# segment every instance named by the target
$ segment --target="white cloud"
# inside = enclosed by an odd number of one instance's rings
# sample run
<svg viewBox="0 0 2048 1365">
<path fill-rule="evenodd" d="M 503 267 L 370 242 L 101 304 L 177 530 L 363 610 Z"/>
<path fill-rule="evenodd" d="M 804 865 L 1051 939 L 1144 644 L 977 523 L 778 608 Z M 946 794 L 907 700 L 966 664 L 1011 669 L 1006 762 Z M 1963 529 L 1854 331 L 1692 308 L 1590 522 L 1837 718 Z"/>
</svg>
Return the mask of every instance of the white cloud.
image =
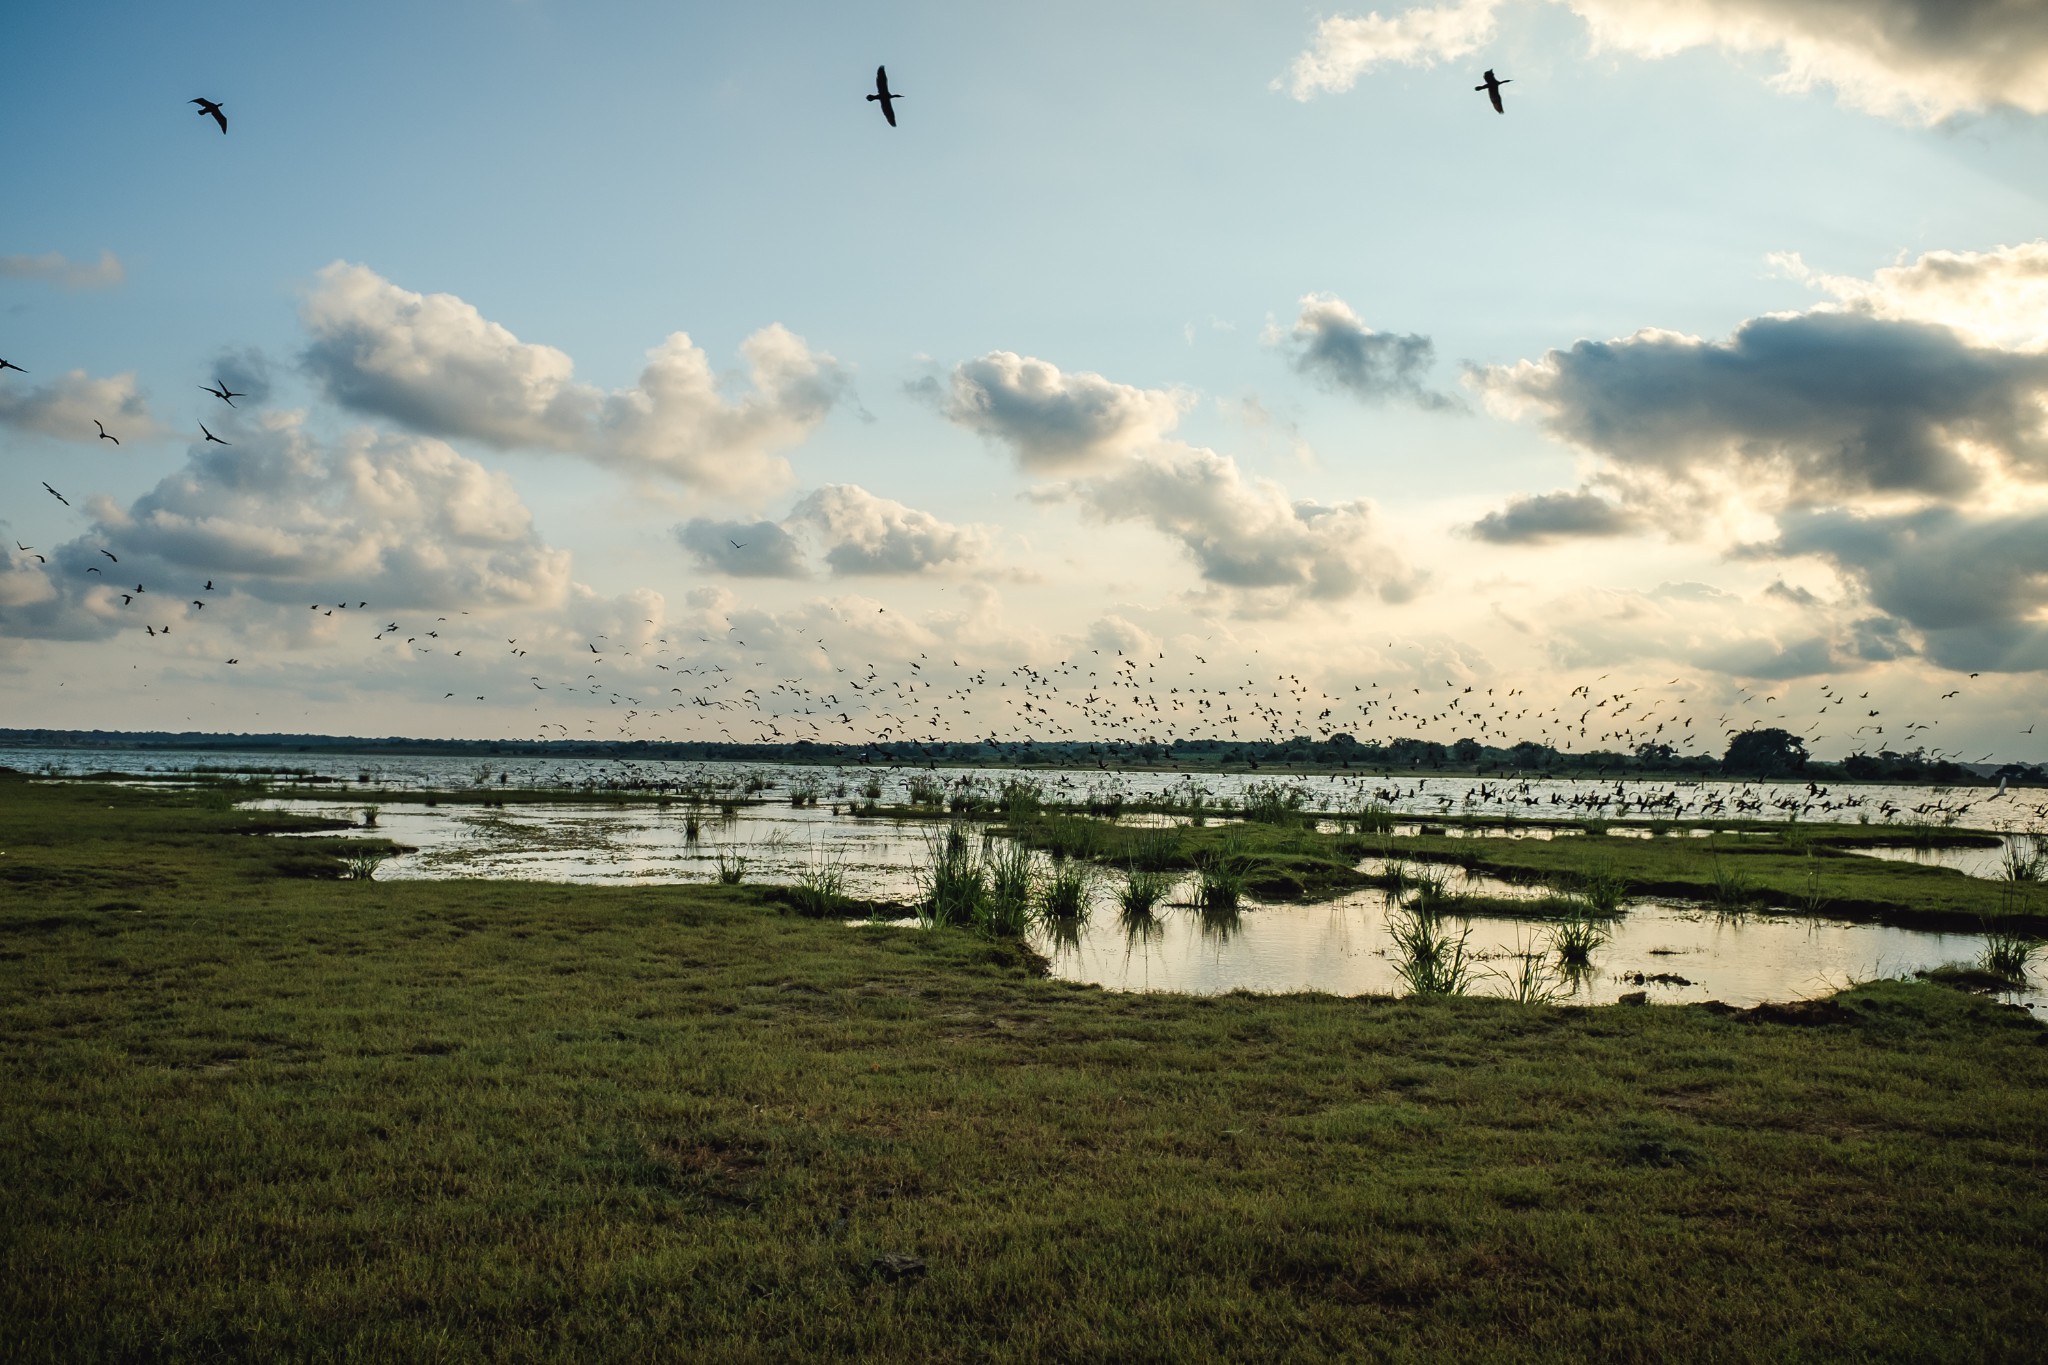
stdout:
<svg viewBox="0 0 2048 1365">
<path fill-rule="evenodd" d="M 1773 83 L 1794 92 L 1828 84 L 1852 107 L 1904 121 L 1932 123 L 1961 114 L 2004 107 L 2035 114 L 2048 112 L 2048 7 L 2028 0 L 1557 0 L 1587 22 L 1594 46 L 1654 59 L 1699 47 L 1776 56 L 1783 64 Z M 1383 63 L 1426 65 L 1467 55 L 1492 39 L 1498 0 L 1467 0 L 1446 6 L 1413 8 L 1393 15 L 1325 18 L 1289 73 L 1288 88 L 1296 99 L 1351 88 L 1361 74 Z"/>
<path fill-rule="evenodd" d="M 831 483 L 802 498 L 782 522 L 693 519 L 676 528 L 677 539 L 702 568 L 741 577 L 803 578 L 811 575 L 809 552 L 814 547 L 832 573 L 841 576 L 902 576 L 974 569 L 988 549 L 988 534 L 980 528 L 956 526 L 855 485 Z"/>
<path fill-rule="evenodd" d="M 1395 603 L 1410 598 L 1420 581 L 1382 537 L 1371 504 L 1363 499 L 1328 505 L 1308 500 L 1292 501 L 1271 481 L 1247 481 L 1232 460 L 1211 451 L 1179 445 L 1128 459 L 1108 473 L 1075 482 L 1063 491 L 1094 515 L 1108 521 L 1134 521 L 1150 525 L 1183 545 L 1207 583 L 1232 592 L 1241 613 L 1282 614 L 1305 602 L 1339 600 L 1370 592 Z"/>
<path fill-rule="evenodd" d="M 53 552 L 47 574 L 55 591 L 25 614 L 8 612 L 8 633 L 68 636 L 108 634 L 138 615 L 118 601 L 129 579 L 151 586 L 146 607 L 175 612 L 210 579 L 218 592 L 277 605 L 356 598 L 382 611 L 433 606 L 445 609 L 555 608 L 568 592 L 569 555 L 543 545 L 511 482 L 433 439 L 354 431 L 331 449 L 309 437 L 293 414 L 277 414 L 240 433 L 233 447 L 197 446 L 184 465 L 124 509 L 104 498 L 92 500 L 93 530 Z M 114 584 L 102 547 L 119 556 L 121 581 Z M 226 624 L 229 612 L 209 602 L 207 621 Z"/>
<path fill-rule="evenodd" d="M 2048 240 L 2037 240 L 1980 252 L 1929 251 L 1911 263 L 1880 269 L 1869 279 L 1815 272 L 1795 253 L 1776 254 L 1770 260 L 1787 273 L 1839 300 L 1843 308 L 1883 319 L 1930 322 L 1953 329 L 1977 345 L 2036 351 L 2048 349 Z"/>
<path fill-rule="evenodd" d="M 1289 71 L 1286 86 L 1296 100 L 1306 100 L 1318 92 L 1350 90 L 1361 74 L 1380 64 L 1391 63 L 1425 67 L 1469 54 L 1494 38 L 1499 0 L 1464 0 L 1447 6 L 1413 8 L 1384 17 L 1376 11 L 1361 17 L 1330 17 L 1319 22 L 1311 48 L 1300 55 Z"/>
<path fill-rule="evenodd" d="M 31 385 L 12 371 L 0 373 L 0 424 L 65 439 L 93 442 L 101 445 L 95 421 L 103 422 L 112 435 L 123 441 L 154 436 L 160 430 L 139 390 L 132 372 L 98 379 L 81 370 L 73 370 L 47 383 Z"/>
<path fill-rule="evenodd" d="M 1051 363 L 1000 350 L 956 366 L 941 408 L 948 419 L 1008 446 L 1021 468 L 1039 472 L 1070 471 L 1112 460 L 1153 444 L 1174 427 L 1191 400 L 1183 393 L 1124 385 L 1089 372 L 1064 373 Z"/>
<path fill-rule="evenodd" d="M 988 548 L 988 534 L 979 528 L 951 525 L 925 512 L 871 493 L 855 484 L 830 484 L 799 501 L 789 519 L 807 523 L 823 546 L 826 563 L 840 575 L 906 575 L 971 568 L 980 562 Z"/>
<path fill-rule="evenodd" d="M 1773 53 L 1784 62 L 1776 83 L 1792 91 L 1828 84 L 1851 106 L 1891 118 L 1930 123 L 1959 114 L 2004 106 L 2030 113 L 2048 113 L 2048 5 L 2006 0 L 1569 0 L 1570 8 L 1587 21 L 1596 45 L 1657 58 L 1695 47 L 1716 47 L 1736 53 Z"/>
<path fill-rule="evenodd" d="M 302 309 L 312 339 L 304 361 L 331 399 L 355 410 L 389 417 L 426 434 L 480 440 L 497 446 L 571 452 L 628 472 L 668 477 L 705 492 L 761 494 L 786 484 L 789 468 L 777 453 L 806 439 L 846 389 L 847 377 L 838 363 L 777 324 L 761 329 L 741 343 L 753 391 L 733 401 L 724 397 L 704 352 L 679 331 L 651 351 L 637 387 L 608 392 L 574 379 L 571 358 L 551 346 L 526 343 L 453 294 L 423 295 L 399 288 L 364 267 L 336 262 L 324 270 Z"/>
<path fill-rule="evenodd" d="M 50 282 L 69 289 L 107 288 L 121 283 L 125 277 L 125 267 L 111 251 L 103 250 L 97 262 L 75 262 L 54 251 L 38 255 L 0 255 L 0 278 L 26 279 Z"/>
</svg>

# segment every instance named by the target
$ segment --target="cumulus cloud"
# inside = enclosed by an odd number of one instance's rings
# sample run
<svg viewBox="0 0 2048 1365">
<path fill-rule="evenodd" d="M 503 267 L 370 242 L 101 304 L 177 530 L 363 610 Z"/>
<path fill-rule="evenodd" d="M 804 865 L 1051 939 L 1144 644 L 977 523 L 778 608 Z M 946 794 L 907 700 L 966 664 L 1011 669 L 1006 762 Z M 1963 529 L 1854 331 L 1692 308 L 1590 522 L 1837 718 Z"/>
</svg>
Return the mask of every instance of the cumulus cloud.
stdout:
<svg viewBox="0 0 2048 1365">
<path fill-rule="evenodd" d="M 524 342 L 455 295 L 414 293 L 390 283 L 365 267 L 337 262 L 323 270 L 301 313 L 311 337 L 304 364 L 332 400 L 352 410 L 386 416 L 425 434 L 479 440 L 496 446 L 570 452 L 628 472 L 662 475 L 702 490 L 725 493 L 764 492 L 786 483 L 789 468 L 776 452 L 805 440 L 847 388 L 847 375 L 836 361 L 777 324 L 756 332 L 741 344 L 753 391 L 733 400 L 725 396 L 704 352 L 680 331 L 653 349 L 636 387 L 608 392 L 575 379 L 570 357 L 553 347 Z"/>
<path fill-rule="evenodd" d="M 1498 544 L 1541 544 L 1565 539 L 1605 537 L 1626 534 L 1639 528 L 1640 517 L 1583 488 L 1577 492 L 1561 492 L 1512 498 L 1504 508 L 1485 515 L 1471 527 L 1471 533 L 1479 539 Z"/>
<path fill-rule="evenodd" d="M 1123 385 L 1089 372 L 1064 373 L 1049 362 L 998 350 L 956 366 L 946 387 L 937 393 L 945 417 L 1008 447 L 1020 466 L 1035 472 L 1071 471 L 1110 461 L 1156 443 L 1177 424 L 1190 399 L 1182 393 Z"/>
<path fill-rule="evenodd" d="M 124 264 L 111 252 L 103 249 L 97 262 L 75 262 L 55 251 L 37 255 L 0 255 L 0 278 L 38 280 L 57 284 L 68 289 L 108 288 L 121 283 L 125 276 Z"/>
<path fill-rule="evenodd" d="M 1774 255 L 1770 260 L 1787 273 L 1836 298 L 1844 308 L 1878 318 L 1927 322 L 1950 328 L 1977 345 L 2034 351 L 2048 349 L 2048 241 L 2037 240 L 1978 253 L 1931 250 L 1910 263 L 1880 269 L 1868 280 L 1813 271 L 1796 252 Z"/>
<path fill-rule="evenodd" d="M 269 400 L 273 390 L 269 359 L 258 347 L 243 348 L 222 348 L 216 355 L 209 368 L 208 378 L 223 384 L 249 407 L 259 406 Z"/>
<path fill-rule="evenodd" d="M 808 576 L 809 571 L 802 546 L 782 525 L 772 521 L 743 521 L 694 518 L 675 529 L 679 543 L 690 552 L 699 568 L 739 577 L 799 578 Z"/>
<path fill-rule="evenodd" d="M 1486 371 L 1477 377 L 1492 401 L 1507 413 L 1533 413 L 1553 434 L 1626 470 L 1681 484 L 1703 484 L 1709 472 L 1771 484 L 1787 503 L 1799 504 L 1865 493 L 1961 494 L 1979 485 L 1989 467 L 2035 479 L 2048 472 L 2048 438 L 2042 401 L 2048 397 L 2048 355 L 1976 346 L 1947 327 L 1851 312 L 1815 312 L 1754 318 L 1721 342 L 1654 330 L 1607 342 L 1583 341 L 1534 361 Z"/>
<path fill-rule="evenodd" d="M 1783 64 L 1773 83 L 1794 92 L 1828 84 L 1852 107 L 1906 121 L 1932 123 L 1964 113 L 2003 107 L 2036 114 L 2048 112 L 2048 8 L 2021 0 L 1654 0 L 1557 0 L 1585 20 L 1595 47 L 1656 59 L 1701 46 L 1733 53 L 1774 55 Z M 1285 81 L 1295 99 L 1351 88 L 1361 74 L 1383 63 L 1426 65 L 1467 55 L 1493 38 L 1498 0 L 1465 0 L 1454 4 L 1323 20 Z"/>
<path fill-rule="evenodd" d="M 1792 91 L 1830 84 L 1852 107 L 1903 120 L 1931 123 L 1959 114 L 2003 106 L 2035 114 L 2048 112 L 2048 7 L 2011 0 L 1658 0 L 1568 0 L 1569 7 L 1587 21 L 1596 46 L 1657 58 L 1698 46 L 1776 55 L 1784 64 L 1774 83 Z"/>
<path fill-rule="evenodd" d="M 1337 296 L 1311 294 L 1301 299 L 1301 311 L 1293 328 L 1284 337 L 1272 336 L 1287 346 L 1294 369 L 1307 377 L 1371 402 L 1400 397 L 1426 408 L 1456 407 L 1454 397 L 1431 390 L 1423 383 L 1434 358 L 1433 344 L 1427 336 L 1377 332 L 1367 327 L 1351 307 Z"/>
<path fill-rule="evenodd" d="M 159 429 L 131 373 L 102 378 L 94 377 L 81 370 L 73 370 L 46 383 L 35 385 L 0 383 L 0 424 L 60 438 L 98 442 L 97 419 L 118 439 L 152 436 Z"/>
<path fill-rule="evenodd" d="M 51 596 L 5 616 L 9 633 L 80 637 L 108 634 L 139 617 L 123 608 L 103 573 L 85 577 L 87 567 L 105 569 L 101 545 L 119 553 L 122 573 L 147 583 L 216 581 L 219 591 L 279 604 L 349 596 L 369 600 L 380 610 L 434 606 L 472 609 L 557 606 L 568 588 L 569 555 L 543 545 L 511 482 L 433 439 L 355 431 L 330 448 L 310 438 L 294 417 L 279 416 L 243 433 L 233 447 L 195 446 L 184 465 L 125 508 L 101 498 L 93 501 L 94 530 L 51 554 Z M 163 610 L 183 610 L 176 596 L 151 600 Z"/>
<path fill-rule="evenodd" d="M 678 539 L 703 569 L 739 576 L 799 578 L 810 576 L 812 550 L 821 555 L 828 570 L 837 576 L 905 576 L 976 568 L 988 548 L 988 534 L 980 527 L 958 526 L 855 485 L 831 483 L 802 498 L 782 521 L 741 522 L 696 518 L 677 528 Z"/>
<path fill-rule="evenodd" d="M 1471 53 L 1494 38 L 1495 12 L 1501 0 L 1465 0 L 1437 7 L 1416 7 L 1385 18 L 1376 11 L 1361 17 L 1330 17 L 1319 22 L 1312 46 L 1297 58 L 1284 82 L 1294 99 L 1305 100 L 1320 92 L 1339 92 L 1350 89 L 1361 75 L 1377 65 L 1393 63 L 1426 67 Z"/>
<path fill-rule="evenodd" d="M 793 509 L 791 520 L 807 524 L 823 547 L 825 560 L 834 573 L 844 575 L 906 575 L 971 567 L 980 561 L 988 547 L 988 534 L 979 528 L 951 525 L 927 513 L 871 493 L 855 484 L 829 484 L 808 495 Z"/>
<path fill-rule="evenodd" d="M 1382 538 L 1371 504 L 1361 499 L 1328 505 L 1310 500 L 1290 501 L 1276 484 L 1246 480 L 1234 462 L 1209 450 L 1178 446 L 1127 459 L 1111 472 L 1072 484 L 1063 492 L 1102 520 L 1146 523 L 1182 544 L 1206 582 L 1238 593 L 1241 610 L 1277 614 L 1307 601 L 1332 601 L 1371 592 L 1392 603 L 1411 597 L 1420 580 Z"/>
</svg>

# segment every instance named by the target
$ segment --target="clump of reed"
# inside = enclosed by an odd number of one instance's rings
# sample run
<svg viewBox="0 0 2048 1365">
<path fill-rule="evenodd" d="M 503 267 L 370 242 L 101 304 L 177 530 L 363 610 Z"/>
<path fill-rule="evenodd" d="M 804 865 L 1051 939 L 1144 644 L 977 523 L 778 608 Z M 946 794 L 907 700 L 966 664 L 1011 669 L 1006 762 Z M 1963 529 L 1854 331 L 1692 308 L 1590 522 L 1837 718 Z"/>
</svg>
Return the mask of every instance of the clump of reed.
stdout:
<svg viewBox="0 0 2048 1365">
<path fill-rule="evenodd" d="M 843 907 L 845 878 L 843 865 L 837 858 L 815 858 L 798 871 L 796 880 L 789 893 L 791 905 L 801 914 L 816 918 L 826 917 Z"/>
<path fill-rule="evenodd" d="M 1393 830 L 1395 823 L 1394 813 L 1378 801 L 1366 801 L 1343 813 L 1341 823 L 1357 834 L 1388 834 Z"/>
<path fill-rule="evenodd" d="M 1609 933 L 1605 925 L 1591 914 L 1581 913 L 1562 918 L 1549 927 L 1548 946 L 1562 967 L 1568 971 L 1582 970 L 1590 966 L 1593 953 L 1607 942 Z"/>
<path fill-rule="evenodd" d="M 361 809 L 363 827 L 367 829 L 377 828 L 381 809 L 378 805 L 368 805 Z"/>
<path fill-rule="evenodd" d="M 2042 940 L 2018 930 L 2009 916 L 2003 914 L 1985 920 L 1983 945 L 1978 964 L 1982 970 L 2016 986 L 2025 985 L 2031 964 L 2048 946 Z"/>
<path fill-rule="evenodd" d="M 1086 864 L 1070 861 L 1054 867 L 1039 887 L 1038 912 L 1041 921 L 1050 926 L 1085 924 L 1090 914 L 1094 876 L 1093 869 Z"/>
<path fill-rule="evenodd" d="M 1426 865 L 1416 872 L 1403 872 L 1403 881 L 1409 904 L 1432 914 L 1438 914 L 1451 897 L 1449 872 L 1440 866 Z"/>
<path fill-rule="evenodd" d="M 1244 895 L 1247 878 L 1243 858 L 1237 841 L 1232 838 L 1202 851 L 1195 859 L 1196 876 L 1193 902 L 1197 909 L 1207 913 L 1236 912 Z"/>
<path fill-rule="evenodd" d="M 1603 915 L 1612 916 L 1620 912 L 1626 896 L 1627 882 L 1610 861 L 1600 861 L 1589 864 L 1578 876 L 1576 891 L 1593 909 Z"/>
<path fill-rule="evenodd" d="M 977 924 L 984 932 L 997 937 L 1020 937 L 1029 926 L 1037 878 L 1030 848 L 1021 843 L 1008 841 L 984 850 L 982 865 L 983 890 L 975 914 Z"/>
<path fill-rule="evenodd" d="M 1148 872 L 1163 873 L 1174 868 L 1178 855 L 1178 842 L 1171 832 L 1159 829 L 1148 829 L 1137 832 L 1125 842 L 1125 858 L 1134 867 Z"/>
<path fill-rule="evenodd" d="M 821 788 L 816 780 L 806 778 L 792 784 L 789 793 L 789 801 L 792 808 L 816 807 Z"/>
<path fill-rule="evenodd" d="M 686 844 L 695 844 L 699 842 L 701 834 L 701 826 L 699 814 L 695 810 L 691 810 L 686 814 L 684 831 Z"/>
<path fill-rule="evenodd" d="M 1739 913 L 1745 909 L 1754 895 L 1754 885 L 1746 873 L 1716 855 L 1711 857 L 1709 866 L 1710 892 L 1714 903 L 1721 912 L 1729 914 Z"/>
<path fill-rule="evenodd" d="M 910 806 L 926 808 L 942 808 L 946 800 L 945 785 L 936 778 L 925 774 L 912 775 L 907 784 L 907 798 Z"/>
<path fill-rule="evenodd" d="M 1513 955 L 1511 969 L 1492 968 L 1490 972 L 1504 983 L 1506 998 L 1524 1004 L 1552 1004 L 1565 991 L 1565 982 L 1558 972 L 1549 966 L 1548 955 L 1542 948 L 1524 942 Z"/>
<path fill-rule="evenodd" d="M 2001 871 L 2005 880 L 2015 883 L 2037 883 L 2048 880 L 2048 848 L 2044 848 L 2044 837 L 2037 832 L 2026 837 L 2026 845 L 2022 847 L 2022 836 L 2010 835 L 2003 850 Z"/>
<path fill-rule="evenodd" d="M 1820 916 L 1831 902 L 1824 893 L 1819 865 L 1810 850 L 1808 856 L 1808 866 L 1802 887 L 1797 898 L 1800 909 L 1807 915 L 1816 917 Z"/>
<path fill-rule="evenodd" d="M 770 781 L 765 775 L 758 773 L 751 773 L 745 778 L 742 784 L 743 792 L 748 795 L 754 795 L 768 790 L 771 785 Z"/>
<path fill-rule="evenodd" d="M 1014 819 L 1032 816 L 1043 810 L 1045 803 L 1043 789 L 1037 781 L 1024 778 L 1011 778 L 1003 781 L 997 790 L 993 805 L 1005 816 Z"/>
<path fill-rule="evenodd" d="M 1238 809 L 1246 821 L 1275 825 L 1294 825 L 1304 823 L 1308 818 L 1306 807 L 1309 795 L 1307 788 L 1302 785 L 1271 780 L 1251 783 L 1246 786 Z"/>
<path fill-rule="evenodd" d="M 355 850 L 341 855 L 344 866 L 343 878 L 347 880 L 360 881 L 373 881 L 378 866 L 390 856 L 387 852 L 371 850 Z"/>
<path fill-rule="evenodd" d="M 869 774 L 864 780 L 859 788 L 860 794 L 863 798 L 871 802 L 878 801 L 883 794 L 883 785 L 880 776 L 875 774 Z"/>
<path fill-rule="evenodd" d="M 917 872 L 920 894 L 917 916 L 926 927 L 969 927 L 979 922 L 986 913 L 988 882 L 985 867 L 975 854 L 965 827 L 956 822 L 927 834 L 927 861 Z"/>
<path fill-rule="evenodd" d="M 715 852 L 716 879 L 719 884 L 730 885 L 741 885 L 750 859 L 731 844 L 720 846 Z"/>
<path fill-rule="evenodd" d="M 1174 878 L 1163 869 L 1147 867 L 1135 862 L 1125 869 L 1123 880 L 1117 889 L 1119 909 L 1127 924 L 1135 919 L 1148 919 L 1154 917 L 1158 906 L 1170 894 Z"/>
<path fill-rule="evenodd" d="M 1412 994 L 1427 996 L 1451 996 L 1464 994 L 1471 983 L 1474 968 L 1468 951 L 1471 930 L 1467 925 L 1454 932 L 1445 916 L 1432 904 L 1420 902 L 1397 907 L 1389 916 L 1388 927 L 1396 952 L 1395 970 Z"/>
</svg>

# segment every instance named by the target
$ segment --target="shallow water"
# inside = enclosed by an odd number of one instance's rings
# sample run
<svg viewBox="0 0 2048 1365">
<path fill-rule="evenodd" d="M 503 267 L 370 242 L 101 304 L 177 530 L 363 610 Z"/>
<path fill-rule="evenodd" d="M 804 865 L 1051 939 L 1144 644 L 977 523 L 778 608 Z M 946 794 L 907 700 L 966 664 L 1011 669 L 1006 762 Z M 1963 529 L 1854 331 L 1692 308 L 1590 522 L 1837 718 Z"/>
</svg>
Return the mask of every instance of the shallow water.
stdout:
<svg viewBox="0 0 2048 1365">
<path fill-rule="evenodd" d="M 1950 868 L 1972 877 L 1991 880 L 2007 880 L 2008 847 L 2022 858 L 2048 852 L 2048 837 L 2025 834 L 2005 834 L 2000 848 L 1937 848 L 1891 847 L 1848 850 L 1856 853 L 1885 860 L 1914 863 L 1919 865 Z"/>
<path fill-rule="evenodd" d="M 164 776 L 204 771 L 297 772 L 349 787 L 488 791 L 501 787 L 555 787 L 605 791 L 654 785 L 739 787 L 755 777 L 781 792 L 800 782 L 815 785 L 824 799 L 854 800 L 871 777 L 879 782 L 884 803 L 904 802 L 913 779 L 936 779 L 955 789 L 964 783 L 992 793 L 1004 780 L 1034 782 L 1056 801 L 1118 796 L 1127 801 L 1165 801 L 1198 787 L 1212 804 L 1233 804 L 1250 784 L 1276 781 L 1306 788 L 1310 808 L 1335 811 L 1373 802 L 1397 813 L 1533 819 L 1659 819 L 1834 820 L 1908 824 L 1956 822 L 1987 829 L 2048 825 L 2048 794 L 2032 789 L 2000 795 L 1984 787 L 1852 786 L 1831 789 L 1795 782 L 1565 780 L 1244 772 L 1189 774 L 1138 770 L 867 767 L 564 758 L 457 756 L 377 756 L 314 752 L 32 748 L 0 749 L 0 765 L 59 777 L 97 771 Z"/>
<path fill-rule="evenodd" d="M 383 806 L 375 833 L 419 850 L 381 864 L 377 879 L 500 878 L 616 885 L 698 883 L 716 881 L 718 851 L 746 855 L 748 882 L 792 884 L 810 868 L 838 866 L 848 896 L 903 905 L 912 904 L 936 822 L 898 821 L 773 805 L 744 807 L 733 819 L 701 818 L 699 841 L 688 841 L 684 806 L 496 806 L 446 803 Z M 1404 989 L 1390 954 L 1386 893 L 1369 889 L 1315 905 L 1247 903 L 1241 914 L 1218 920 L 1182 907 L 1163 908 L 1154 924 L 1136 933 L 1121 925 L 1112 900 L 1114 877 L 1097 878 L 1092 916 L 1068 942 L 1035 933 L 1057 976 L 1114 989 L 1217 993 L 1233 990 L 1392 994 Z M 1615 924 L 1588 975 L 1559 983 L 1563 1000 L 1597 1005 L 1639 988 L 1664 1001 L 1717 999 L 1743 1006 L 1823 994 L 1858 978 L 1898 975 L 1978 956 L 1978 937 L 1755 914 L 1733 919 L 1680 903 L 1644 902 Z M 1470 945 L 1481 971 L 1475 993 L 1501 992 L 1485 970 L 1512 968 L 1514 955 L 1544 943 L 1544 924 L 1503 918 L 1473 918 Z M 1523 898 L 1545 895 L 1542 889 L 1445 868 L 1453 892 Z M 322 801 L 268 800 L 256 805 L 361 822 L 361 806 Z M 1635 973 L 1683 975 L 1691 985 L 1628 980 Z M 2048 1007 L 2039 988 L 2007 998 Z"/>
<path fill-rule="evenodd" d="M 1558 983 L 1560 1003 L 1605 1004 L 1638 989 L 1659 1003 L 1719 1000 L 1738 1007 L 1823 995 L 1862 979 L 1911 975 L 1913 971 L 1977 957 L 1978 937 L 1754 914 L 1728 919 L 1698 907 L 1642 901 L 1611 926 L 1612 938 L 1593 955 L 1592 971 Z M 1064 944 L 1039 933 L 1036 946 L 1052 960 L 1054 975 L 1115 990 L 1165 990 L 1207 994 L 1239 989 L 1267 992 L 1314 991 L 1343 995 L 1404 993 L 1387 927 L 1388 896 L 1377 889 L 1313 905 L 1249 906 L 1230 923 L 1209 922 L 1189 908 L 1169 909 L 1143 934 L 1126 930 L 1111 904 L 1100 905 L 1075 940 Z M 1477 957 L 1473 994 L 1505 994 L 1507 984 L 1488 973 L 1514 970 L 1519 954 L 1544 948 L 1545 926 L 1515 919 L 1469 919 L 1468 951 Z M 2048 1008 L 2048 997 L 2037 978 L 2029 990 L 2000 997 L 2033 1008 Z M 1689 984 L 1649 981 L 1658 974 L 1683 977 Z"/>
</svg>

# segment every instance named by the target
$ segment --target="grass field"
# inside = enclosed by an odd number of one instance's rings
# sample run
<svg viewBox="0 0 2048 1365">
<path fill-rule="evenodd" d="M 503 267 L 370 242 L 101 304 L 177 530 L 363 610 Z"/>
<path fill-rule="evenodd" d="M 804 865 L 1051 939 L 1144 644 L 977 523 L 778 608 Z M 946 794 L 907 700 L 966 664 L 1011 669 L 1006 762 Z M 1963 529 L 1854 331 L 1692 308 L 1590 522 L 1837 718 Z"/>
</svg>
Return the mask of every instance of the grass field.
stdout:
<svg viewBox="0 0 2048 1365">
<path fill-rule="evenodd" d="M 1734 1014 L 1700 1007 L 1569 1009 L 1497 1001 L 1109 995 L 1041 978 L 1020 946 L 959 931 L 857 930 L 784 912 L 754 887 L 581 888 L 538 884 L 339 881 L 328 841 L 257 836 L 306 822 L 235 811 L 214 794 L 0 781 L 0 1359 L 47 1360 L 1531 1359 L 2040 1359 L 2047 1281 L 2048 1033 L 2022 1013 L 1934 983 L 1872 983 L 1831 1000 Z"/>
</svg>

